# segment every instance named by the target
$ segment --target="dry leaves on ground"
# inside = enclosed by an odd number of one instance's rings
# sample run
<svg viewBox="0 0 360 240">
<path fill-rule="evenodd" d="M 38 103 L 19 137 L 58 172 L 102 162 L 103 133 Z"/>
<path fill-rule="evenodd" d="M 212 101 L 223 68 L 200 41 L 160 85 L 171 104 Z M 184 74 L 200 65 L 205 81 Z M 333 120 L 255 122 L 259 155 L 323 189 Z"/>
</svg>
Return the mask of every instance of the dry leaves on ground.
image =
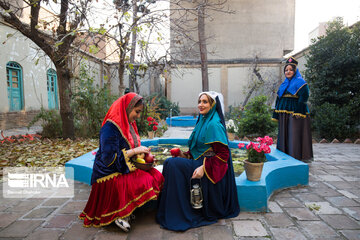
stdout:
<svg viewBox="0 0 360 240">
<path fill-rule="evenodd" d="M 74 158 L 78 157 L 95 149 L 98 148 L 98 139 L 78 139 L 74 140 L 66 139 L 67 140 L 59 139 L 42 139 L 42 140 L 8 143 L 0 144 L 0 167 L 36 167 L 40 166 L 47 167 L 51 167 L 64 166 L 66 162 Z"/>
</svg>

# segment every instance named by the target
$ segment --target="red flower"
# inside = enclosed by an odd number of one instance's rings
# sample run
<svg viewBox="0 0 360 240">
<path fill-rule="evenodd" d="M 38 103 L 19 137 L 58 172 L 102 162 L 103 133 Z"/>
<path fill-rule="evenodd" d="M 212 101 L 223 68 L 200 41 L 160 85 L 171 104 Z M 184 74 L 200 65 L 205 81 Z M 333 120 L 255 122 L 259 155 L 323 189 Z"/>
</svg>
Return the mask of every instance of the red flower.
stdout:
<svg viewBox="0 0 360 240">
<path fill-rule="evenodd" d="M 154 125 L 153 127 L 153 131 L 156 131 L 158 129 L 157 126 Z"/>
<path fill-rule="evenodd" d="M 239 143 L 238 146 L 240 149 L 244 147 L 246 145 L 243 143 Z"/>
<path fill-rule="evenodd" d="M 153 123 L 154 125 L 158 125 L 158 124 L 155 120 Z"/>
<path fill-rule="evenodd" d="M 256 139 L 257 143 L 251 142 L 245 146 L 247 150 L 248 156 L 248 160 L 251 162 L 262 162 L 266 161 L 265 153 L 266 154 L 267 154 L 271 152 L 271 148 L 269 146 L 273 144 L 273 140 L 270 136 L 266 136 L 263 138 L 259 137 Z M 244 145 L 244 144 L 239 142 L 238 147 L 243 149 Z"/>
<path fill-rule="evenodd" d="M 151 117 L 148 117 L 147 120 L 150 124 L 151 121 L 153 121 L 155 120 Z"/>
</svg>

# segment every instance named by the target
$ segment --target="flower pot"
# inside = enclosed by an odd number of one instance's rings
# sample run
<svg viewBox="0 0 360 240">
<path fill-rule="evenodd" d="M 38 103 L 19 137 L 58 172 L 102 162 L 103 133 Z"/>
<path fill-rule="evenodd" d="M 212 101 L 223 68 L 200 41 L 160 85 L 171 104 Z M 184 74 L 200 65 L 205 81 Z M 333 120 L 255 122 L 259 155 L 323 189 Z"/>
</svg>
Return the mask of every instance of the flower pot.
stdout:
<svg viewBox="0 0 360 240">
<path fill-rule="evenodd" d="M 153 139 L 155 135 L 155 132 L 153 131 L 149 131 L 148 133 L 148 137 L 149 139 Z"/>
<path fill-rule="evenodd" d="M 244 167 L 246 174 L 248 180 L 251 181 L 259 181 L 261 177 L 263 167 L 264 163 L 265 162 L 257 163 L 252 163 L 246 160 L 244 162 Z"/>
<path fill-rule="evenodd" d="M 231 142 L 232 141 L 235 139 L 235 134 L 233 133 L 228 132 L 227 135 L 228 133 L 228 138 Z"/>
</svg>

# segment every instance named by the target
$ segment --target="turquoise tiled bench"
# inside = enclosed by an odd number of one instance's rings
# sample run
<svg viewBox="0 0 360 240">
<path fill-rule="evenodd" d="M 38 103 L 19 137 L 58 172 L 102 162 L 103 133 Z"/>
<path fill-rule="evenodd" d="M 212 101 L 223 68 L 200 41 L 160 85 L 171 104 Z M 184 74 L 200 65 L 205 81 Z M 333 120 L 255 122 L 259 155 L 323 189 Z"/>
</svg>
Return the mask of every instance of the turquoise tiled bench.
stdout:
<svg viewBox="0 0 360 240">
<path fill-rule="evenodd" d="M 239 176 L 235 178 L 236 182 L 240 207 L 241 211 L 250 212 L 264 212 L 268 211 L 268 200 L 272 193 L 277 190 L 290 187 L 302 185 L 308 185 L 309 172 L 309 168 L 307 164 L 297 160 L 286 154 L 274 148 L 273 147 L 271 153 L 266 155 L 268 161 L 264 165 L 261 179 L 257 182 L 251 182 L 246 179 L 246 173 L 244 172 Z M 71 160 L 65 164 L 66 172 L 71 172 L 69 168 L 73 168 L 74 172 L 74 180 L 89 184 L 91 179 L 92 169 L 95 156 L 90 152 Z M 187 139 L 159 138 L 141 140 L 142 145 L 147 146 L 152 146 L 160 144 L 170 144 L 187 145 Z M 237 146 L 240 141 L 233 141 L 228 145 L 232 148 L 237 148 Z M 246 144 L 248 142 L 242 142 Z"/>
</svg>

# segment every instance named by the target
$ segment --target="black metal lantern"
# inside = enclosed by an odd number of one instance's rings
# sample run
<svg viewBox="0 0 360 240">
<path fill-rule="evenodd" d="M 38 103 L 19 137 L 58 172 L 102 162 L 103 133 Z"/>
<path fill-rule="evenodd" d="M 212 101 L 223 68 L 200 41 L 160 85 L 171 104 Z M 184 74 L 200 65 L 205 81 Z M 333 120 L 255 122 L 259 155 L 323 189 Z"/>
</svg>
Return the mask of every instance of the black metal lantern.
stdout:
<svg viewBox="0 0 360 240">
<path fill-rule="evenodd" d="M 203 207 L 202 201 L 203 203 L 203 198 L 201 186 L 201 184 L 200 186 L 201 181 L 200 179 L 200 183 L 198 183 L 192 184 L 192 179 L 190 179 L 190 200 L 191 204 L 194 209 L 199 209 Z"/>
</svg>

